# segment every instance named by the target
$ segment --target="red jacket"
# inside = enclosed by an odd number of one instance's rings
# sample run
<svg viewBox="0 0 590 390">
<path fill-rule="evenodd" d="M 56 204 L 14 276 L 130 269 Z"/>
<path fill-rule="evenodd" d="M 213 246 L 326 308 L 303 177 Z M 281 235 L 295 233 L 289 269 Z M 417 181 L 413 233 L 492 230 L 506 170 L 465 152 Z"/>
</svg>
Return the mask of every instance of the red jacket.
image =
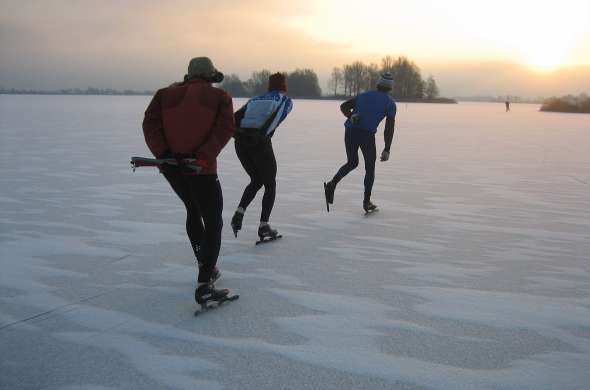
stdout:
<svg viewBox="0 0 590 390">
<path fill-rule="evenodd" d="M 204 161 L 202 174 L 217 174 L 216 159 L 218 155 L 234 133 L 235 129 L 232 100 L 230 96 L 220 89 L 213 87 L 209 82 L 199 79 L 195 79 L 176 86 L 172 86 L 158 90 L 154 96 L 145 113 L 143 124 L 144 135 L 147 145 L 156 158 L 160 158 L 165 152 L 194 154 L 198 160 Z"/>
</svg>

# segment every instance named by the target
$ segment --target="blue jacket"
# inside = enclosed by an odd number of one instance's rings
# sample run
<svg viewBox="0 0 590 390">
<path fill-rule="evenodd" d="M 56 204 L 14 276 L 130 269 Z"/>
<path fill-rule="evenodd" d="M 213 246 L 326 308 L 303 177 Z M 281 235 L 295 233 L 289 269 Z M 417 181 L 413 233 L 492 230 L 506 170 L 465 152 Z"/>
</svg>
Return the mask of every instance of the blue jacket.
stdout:
<svg viewBox="0 0 590 390">
<path fill-rule="evenodd" d="M 385 117 L 395 119 L 396 113 L 396 105 L 392 98 L 387 93 L 378 91 L 369 91 L 358 95 L 345 103 L 353 106 L 351 117 L 346 120 L 345 125 L 346 128 L 358 128 L 375 134 L 378 126 Z"/>
</svg>

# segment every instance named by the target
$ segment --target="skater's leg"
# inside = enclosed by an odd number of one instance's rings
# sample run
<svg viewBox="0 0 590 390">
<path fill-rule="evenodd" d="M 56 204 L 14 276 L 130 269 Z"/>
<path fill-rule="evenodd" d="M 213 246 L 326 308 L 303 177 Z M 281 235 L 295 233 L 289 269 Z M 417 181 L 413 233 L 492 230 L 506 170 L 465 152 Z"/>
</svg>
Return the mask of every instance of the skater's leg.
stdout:
<svg viewBox="0 0 590 390">
<path fill-rule="evenodd" d="M 331 182 L 335 185 L 350 172 L 355 169 L 358 165 L 359 161 L 358 156 L 358 149 L 360 145 L 357 132 L 359 130 L 347 129 L 345 132 L 345 145 L 347 158 L 347 162 L 342 166 L 333 178 Z"/>
<path fill-rule="evenodd" d="M 268 142 L 261 151 L 260 157 L 257 162 L 257 165 L 259 169 L 264 187 L 264 193 L 262 201 L 262 208 L 260 222 L 268 222 L 273 208 L 276 194 L 276 179 L 277 169 L 276 160 L 272 146 L 272 144 L 269 139 Z"/>
<path fill-rule="evenodd" d="M 250 182 L 245 188 L 239 204 L 239 208 L 245 211 L 246 209 L 255 197 L 258 191 L 262 186 L 263 184 L 261 180 L 255 163 L 256 155 L 256 147 L 249 147 L 242 144 L 236 140 L 235 145 L 236 153 L 244 169 L 250 178 Z"/>
<path fill-rule="evenodd" d="M 361 149 L 364 159 L 365 167 L 364 190 L 364 200 L 370 200 L 375 177 L 376 149 L 375 138 L 374 134 L 368 134 L 365 138 L 361 144 Z"/>
<path fill-rule="evenodd" d="M 198 280 L 199 284 L 209 282 L 212 272 L 216 265 L 220 249 L 221 242 L 223 198 L 220 184 L 216 175 L 205 175 L 201 176 L 192 176 L 190 181 L 192 194 L 197 200 L 201 211 L 204 228 L 204 235 L 198 250 L 199 271 Z"/>
<path fill-rule="evenodd" d="M 163 171 L 164 176 L 174 191 L 184 204 L 187 212 L 186 225 L 186 229 L 195 257 L 198 261 L 197 253 L 203 237 L 204 229 L 198 202 L 192 195 L 189 182 L 190 178 L 182 174 L 180 169 L 177 167 L 166 167 Z"/>
</svg>

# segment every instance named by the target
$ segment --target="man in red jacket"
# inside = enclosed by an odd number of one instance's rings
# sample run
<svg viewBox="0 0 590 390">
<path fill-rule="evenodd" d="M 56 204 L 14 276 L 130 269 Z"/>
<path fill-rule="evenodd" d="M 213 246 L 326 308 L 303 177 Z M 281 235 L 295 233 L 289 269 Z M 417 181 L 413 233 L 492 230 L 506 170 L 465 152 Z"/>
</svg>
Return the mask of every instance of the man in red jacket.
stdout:
<svg viewBox="0 0 590 390">
<path fill-rule="evenodd" d="M 176 158 L 179 162 L 178 166 L 166 165 L 162 168 L 162 172 L 174 191 L 184 203 L 187 211 L 186 230 L 198 264 L 198 285 L 194 296 L 198 304 L 222 300 L 228 296 L 229 289 L 216 290 L 212 283 L 220 276 L 216 266 L 221 240 L 223 197 L 217 174 L 216 158 L 235 131 L 232 100 L 228 94 L 211 85 L 223 81 L 223 74 L 216 69 L 208 57 L 197 57 L 190 61 L 187 74 L 182 82 L 157 91 L 146 111 L 143 123 L 143 130 L 147 145 L 156 158 Z M 196 171 L 194 164 L 191 170 L 182 163 L 187 158 L 195 159 Z"/>
</svg>

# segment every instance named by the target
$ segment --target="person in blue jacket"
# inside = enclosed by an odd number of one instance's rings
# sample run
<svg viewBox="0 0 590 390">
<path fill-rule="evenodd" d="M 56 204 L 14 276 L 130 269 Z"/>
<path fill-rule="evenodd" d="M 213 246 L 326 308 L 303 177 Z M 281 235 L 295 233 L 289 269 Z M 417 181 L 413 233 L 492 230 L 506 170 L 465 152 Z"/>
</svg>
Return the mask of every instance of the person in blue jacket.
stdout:
<svg viewBox="0 0 590 390">
<path fill-rule="evenodd" d="M 396 105 L 389 93 L 393 87 L 393 77 L 388 73 L 384 73 L 379 79 L 376 90 L 363 93 L 343 103 L 340 107 L 341 111 L 347 119 L 345 123 L 345 142 L 347 161 L 338 171 L 330 182 L 324 183 L 327 207 L 329 212 L 329 204 L 333 204 L 336 186 L 347 174 L 358 166 L 358 149 L 360 148 L 364 158 L 365 166 L 363 209 L 367 212 L 375 211 L 377 206 L 371 202 L 371 193 L 375 177 L 376 148 L 375 137 L 379 124 L 386 118 L 384 136 L 385 146 L 381 154 L 381 161 L 388 161 L 394 132 L 396 111 Z"/>
<path fill-rule="evenodd" d="M 292 110 L 293 104 L 291 99 L 286 95 L 287 89 L 286 75 L 276 72 L 269 77 L 268 93 L 252 98 L 240 109 L 234 115 L 237 128 L 235 136 L 235 149 L 240 162 L 250 178 L 250 182 L 245 188 L 238 207 L 233 216 L 231 222 L 232 229 L 235 235 L 241 230 L 244 213 L 260 189 L 264 186 L 264 194 L 262 200 L 262 208 L 258 233 L 261 241 L 268 239 L 274 239 L 279 236 L 277 230 L 270 228 L 269 219 L 275 200 L 277 167 L 271 139 L 277 128 Z"/>
</svg>

